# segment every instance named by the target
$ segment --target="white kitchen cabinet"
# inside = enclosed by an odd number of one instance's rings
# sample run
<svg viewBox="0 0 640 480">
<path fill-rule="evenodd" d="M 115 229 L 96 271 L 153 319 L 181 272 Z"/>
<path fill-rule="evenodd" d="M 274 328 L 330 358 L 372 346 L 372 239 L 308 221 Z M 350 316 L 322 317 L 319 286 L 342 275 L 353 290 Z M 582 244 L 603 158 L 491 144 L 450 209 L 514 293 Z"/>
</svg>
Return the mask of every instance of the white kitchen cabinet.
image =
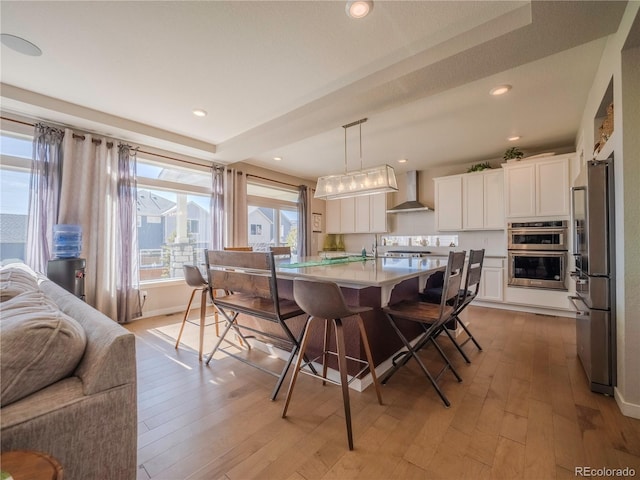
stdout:
<svg viewBox="0 0 640 480">
<path fill-rule="evenodd" d="M 479 290 L 477 300 L 485 301 L 500 302 L 504 302 L 504 272 L 503 259 L 495 258 L 485 258 L 482 271 Z"/>
<path fill-rule="evenodd" d="M 357 233 L 362 232 L 369 232 L 370 226 L 370 197 L 372 196 L 366 195 L 368 196 L 355 197 L 355 208 L 354 229 L 353 231 Z"/>
<path fill-rule="evenodd" d="M 355 202 L 356 198 L 354 197 L 340 199 L 340 233 L 353 233 L 356 231 L 355 226 Z"/>
<path fill-rule="evenodd" d="M 485 230 L 499 230 L 505 228 L 503 170 L 490 170 L 433 179 L 435 183 L 436 217 L 436 228 L 440 231 Z"/>
<path fill-rule="evenodd" d="M 338 233 L 342 234 L 351 233 L 383 233 L 387 231 L 387 220 L 386 216 L 387 202 L 387 194 L 376 194 L 371 195 L 326 201 L 326 225 L 327 233 Z"/>
<path fill-rule="evenodd" d="M 463 175 L 463 230 L 499 230 L 505 228 L 504 209 L 504 202 L 503 171 L 497 170 Z"/>
<path fill-rule="evenodd" d="M 536 164 L 536 214 L 539 216 L 568 216 L 570 212 L 569 159 L 554 160 L 542 161 Z"/>
<path fill-rule="evenodd" d="M 504 193 L 504 172 L 499 169 L 495 171 L 484 172 L 483 176 L 483 207 L 484 223 L 483 228 L 486 230 L 491 229 L 500 230 L 505 228 Z"/>
<path fill-rule="evenodd" d="M 370 199 L 370 208 L 369 233 L 383 233 L 387 232 L 387 194 L 376 194 L 367 197 Z"/>
<path fill-rule="evenodd" d="M 341 232 L 340 228 L 341 218 L 341 205 L 340 200 L 326 200 L 326 233 L 331 234 L 336 234 Z"/>
<path fill-rule="evenodd" d="M 435 203 L 436 229 L 439 231 L 457 231 L 462 230 L 462 175 L 435 178 Z"/>
<path fill-rule="evenodd" d="M 528 217 L 569 216 L 569 158 L 573 155 L 563 155 L 555 157 L 548 157 L 538 160 L 527 160 L 503 165 L 504 173 L 504 189 L 506 214 L 507 218 Z"/>
<path fill-rule="evenodd" d="M 484 176 L 477 174 L 475 175 L 467 175 L 463 176 L 463 229 L 468 230 L 479 230 L 484 228 L 484 207 L 483 203 L 484 191 Z"/>
</svg>

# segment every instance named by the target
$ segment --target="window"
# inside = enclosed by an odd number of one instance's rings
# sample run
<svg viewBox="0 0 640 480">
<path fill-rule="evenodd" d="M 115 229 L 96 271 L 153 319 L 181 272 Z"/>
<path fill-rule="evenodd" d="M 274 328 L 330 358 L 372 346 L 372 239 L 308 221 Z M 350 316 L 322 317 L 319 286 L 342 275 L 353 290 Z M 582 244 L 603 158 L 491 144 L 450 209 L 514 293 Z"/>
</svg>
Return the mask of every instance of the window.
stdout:
<svg viewBox="0 0 640 480">
<path fill-rule="evenodd" d="M 138 190 L 137 207 L 138 242 L 140 282 L 183 278 L 182 264 L 199 265 L 205 264 L 204 251 L 209 246 L 211 237 L 210 193 L 211 183 L 211 174 L 208 167 L 187 168 L 177 164 L 160 162 L 139 156 L 137 163 Z"/>
<path fill-rule="evenodd" d="M 0 259 L 17 258 L 25 261 L 25 250 L 28 212 L 30 173 L 33 144 L 32 136 L 19 134 L 2 130 L 0 134 Z"/>
<path fill-rule="evenodd" d="M 197 219 L 188 219 L 188 233 L 191 234 L 195 234 L 199 233 L 199 220 Z"/>
<path fill-rule="evenodd" d="M 248 244 L 256 250 L 266 250 L 271 246 L 290 246 L 293 254 L 297 251 L 298 229 L 298 216 L 297 207 L 298 192 L 294 189 L 289 189 L 262 184 L 249 182 L 247 186 L 248 202 L 248 213 L 249 233 Z"/>
</svg>

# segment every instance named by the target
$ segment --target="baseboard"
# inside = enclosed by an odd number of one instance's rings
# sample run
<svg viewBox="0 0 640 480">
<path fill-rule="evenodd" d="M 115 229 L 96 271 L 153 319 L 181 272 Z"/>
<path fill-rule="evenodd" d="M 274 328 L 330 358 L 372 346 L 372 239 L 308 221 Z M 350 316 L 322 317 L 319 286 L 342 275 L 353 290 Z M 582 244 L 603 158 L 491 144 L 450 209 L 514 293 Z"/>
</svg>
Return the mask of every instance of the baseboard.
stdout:
<svg viewBox="0 0 640 480">
<path fill-rule="evenodd" d="M 614 390 L 614 396 L 617 403 L 623 415 L 637 419 L 640 419 L 640 405 L 631 403 L 625 401 L 623 396 L 617 386 Z"/>
<path fill-rule="evenodd" d="M 134 321 L 157 316 L 170 315 L 179 313 L 184 314 L 184 307 L 166 307 L 168 308 L 147 311 L 143 311 L 142 316 L 134 319 Z"/>
<path fill-rule="evenodd" d="M 473 306 L 485 307 L 498 309 L 537 314 L 575 318 L 576 311 L 547 308 L 517 304 L 486 302 L 485 302 L 476 300 L 470 305 Z"/>
</svg>

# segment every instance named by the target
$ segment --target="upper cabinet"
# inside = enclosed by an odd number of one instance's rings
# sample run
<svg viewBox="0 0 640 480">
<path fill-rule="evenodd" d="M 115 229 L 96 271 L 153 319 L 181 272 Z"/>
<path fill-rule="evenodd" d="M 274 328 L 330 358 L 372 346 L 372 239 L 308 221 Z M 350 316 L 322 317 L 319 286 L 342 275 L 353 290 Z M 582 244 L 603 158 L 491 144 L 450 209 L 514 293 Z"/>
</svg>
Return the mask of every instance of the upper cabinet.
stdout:
<svg viewBox="0 0 640 480">
<path fill-rule="evenodd" d="M 440 231 L 457 231 L 462 229 L 462 176 L 456 175 L 454 176 L 434 178 L 435 186 L 435 205 L 436 229 Z"/>
<path fill-rule="evenodd" d="M 386 216 L 387 202 L 387 194 L 375 194 L 365 196 L 355 197 L 326 201 L 326 223 L 327 233 L 338 233 L 342 234 L 351 233 L 385 233 L 387 230 L 387 220 Z"/>
<path fill-rule="evenodd" d="M 463 175 L 463 230 L 499 230 L 505 228 L 503 174 L 502 170 L 492 170 Z"/>
<path fill-rule="evenodd" d="M 330 234 L 340 233 L 341 213 L 341 204 L 340 200 L 326 200 L 326 232 Z"/>
<path fill-rule="evenodd" d="M 568 216 L 570 212 L 569 177 L 569 161 L 573 154 L 547 157 L 503 164 L 504 174 L 504 193 L 506 218 L 534 217 L 559 217 Z"/>
<path fill-rule="evenodd" d="M 488 170 L 480 172 L 436 178 L 435 183 L 435 194 L 436 228 L 440 231 L 483 230 L 497 230 L 504 229 L 505 224 L 503 194 L 503 170 Z"/>
</svg>

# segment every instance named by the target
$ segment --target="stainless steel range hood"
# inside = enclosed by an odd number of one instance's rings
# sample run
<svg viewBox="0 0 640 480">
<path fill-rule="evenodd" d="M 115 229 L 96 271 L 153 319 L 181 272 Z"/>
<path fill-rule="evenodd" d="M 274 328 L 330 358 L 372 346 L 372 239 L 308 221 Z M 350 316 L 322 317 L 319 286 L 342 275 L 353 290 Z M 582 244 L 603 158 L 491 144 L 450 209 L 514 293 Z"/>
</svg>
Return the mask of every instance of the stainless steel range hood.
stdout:
<svg viewBox="0 0 640 480">
<path fill-rule="evenodd" d="M 420 203 L 418 200 L 418 185 L 417 170 L 406 172 L 406 201 L 386 211 L 388 213 L 400 213 L 424 211 L 433 211 L 433 209 Z"/>
</svg>

